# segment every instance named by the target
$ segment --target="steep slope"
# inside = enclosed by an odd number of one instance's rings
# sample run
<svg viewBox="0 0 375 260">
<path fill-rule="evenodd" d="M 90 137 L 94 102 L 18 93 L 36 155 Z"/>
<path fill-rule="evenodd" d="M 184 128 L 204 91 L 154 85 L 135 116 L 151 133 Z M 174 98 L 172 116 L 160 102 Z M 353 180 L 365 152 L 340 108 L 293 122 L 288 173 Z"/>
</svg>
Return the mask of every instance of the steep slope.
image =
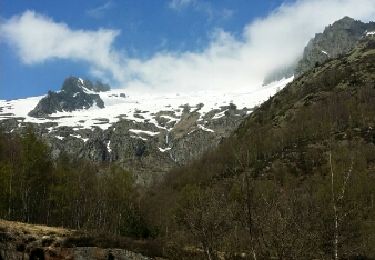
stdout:
<svg viewBox="0 0 375 260">
<path fill-rule="evenodd" d="M 24 132 L 28 126 L 32 126 L 38 134 L 48 142 L 52 150 L 53 155 L 57 158 L 61 152 L 66 152 L 80 158 L 84 158 L 95 161 L 108 161 L 115 162 L 132 172 L 139 183 L 147 184 L 153 179 L 158 177 L 173 167 L 184 164 L 189 161 L 200 156 L 203 152 L 216 146 L 223 138 L 228 137 L 231 133 L 253 109 L 257 105 L 271 96 L 278 90 L 283 88 L 291 79 L 283 80 L 264 87 L 259 86 L 255 91 L 212 92 L 204 91 L 193 93 L 137 93 L 119 89 L 99 92 L 95 92 L 89 88 L 87 81 L 81 81 L 77 78 L 70 78 L 65 81 L 62 91 L 55 93 L 44 98 L 40 97 L 9 101 L 0 101 L 0 125 L 6 132 Z M 99 97 L 104 106 L 90 106 L 93 97 Z M 39 118 L 31 117 L 28 113 L 35 105 Z M 62 98 L 64 102 L 53 102 L 56 95 Z M 51 113 L 54 108 L 64 110 Z M 45 103 L 47 109 L 39 109 L 44 107 Z"/>
<path fill-rule="evenodd" d="M 146 200 L 145 210 L 150 222 L 161 230 L 169 229 L 164 235 L 176 252 L 185 253 L 180 248 L 187 244 L 199 247 L 209 258 L 224 252 L 229 258 L 239 254 L 260 259 L 332 259 L 337 254 L 337 259 L 372 259 L 375 255 L 375 209 L 373 204 L 375 179 L 375 41 L 371 35 L 364 39 L 349 53 L 339 58 L 328 61 L 303 74 L 270 99 L 265 102 L 243 121 L 234 133 L 214 150 L 204 154 L 201 159 L 168 173 L 164 182 L 154 190 Z M 156 217 L 154 204 L 166 214 Z"/>
<path fill-rule="evenodd" d="M 283 89 L 254 110 L 239 126 L 227 140 L 214 151 L 205 156 L 222 158 L 228 156 L 228 160 L 221 160 L 232 165 L 233 154 L 228 152 L 228 147 L 232 147 L 234 153 L 238 153 L 238 158 L 244 156 L 244 152 L 250 151 L 256 161 L 258 156 L 267 158 L 259 169 L 266 171 L 271 169 L 272 161 L 286 158 L 286 154 L 294 154 L 307 152 L 303 149 L 318 148 L 320 156 L 323 156 L 321 148 L 326 152 L 329 148 L 329 143 L 352 141 L 367 143 L 374 147 L 375 109 L 374 105 L 375 91 L 375 37 L 368 36 L 359 42 L 353 50 L 338 59 L 332 59 L 296 78 Z M 209 176 L 222 174 L 229 165 L 221 164 L 222 169 L 214 168 L 212 173 L 209 169 Z M 293 170 L 304 171 L 298 167 Z M 315 147 L 314 142 L 321 143 Z"/>
</svg>

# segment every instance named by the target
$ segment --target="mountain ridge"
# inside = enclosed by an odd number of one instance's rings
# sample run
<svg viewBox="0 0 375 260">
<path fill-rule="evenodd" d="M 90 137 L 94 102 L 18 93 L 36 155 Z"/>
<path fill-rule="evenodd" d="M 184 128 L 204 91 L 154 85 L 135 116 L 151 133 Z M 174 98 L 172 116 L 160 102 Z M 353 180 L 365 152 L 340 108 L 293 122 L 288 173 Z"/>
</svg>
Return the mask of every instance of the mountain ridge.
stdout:
<svg viewBox="0 0 375 260">
<path fill-rule="evenodd" d="M 48 94 L 39 101 L 36 107 L 31 110 L 28 115 L 32 117 L 44 117 L 48 116 L 53 113 L 66 111 L 70 112 L 79 109 L 87 109 L 91 107 L 96 106 L 99 108 L 104 108 L 104 103 L 97 92 L 105 91 L 109 91 L 110 89 L 109 85 L 103 84 L 98 81 L 94 83 L 88 80 L 84 80 L 80 78 L 72 77 L 68 77 L 64 81 L 60 92 L 49 91 Z"/>
<path fill-rule="evenodd" d="M 33 98 L 21 100 L 0 102 L 0 125 L 7 132 L 23 133 L 29 126 L 33 127 L 36 133 L 45 140 L 51 147 L 53 156 L 57 158 L 63 152 L 82 158 L 98 162 L 102 161 L 118 163 L 133 173 L 138 183 L 150 183 L 154 178 L 158 179 L 166 172 L 173 167 L 184 164 L 191 160 L 199 157 L 202 152 L 214 147 L 224 138 L 252 111 L 253 107 L 271 96 L 292 79 L 288 79 L 272 84 L 264 88 L 260 86 L 255 92 L 209 92 L 205 91 L 193 93 L 139 94 L 123 90 L 111 90 L 97 93 L 104 104 L 103 108 L 92 107 L 78 110 L 57 112 L 36 118 L 27 115 L 28 109 L 41 103 L 43 99 Z M 76 87 L 67 88 L 70 96 L 74 95 L 77 91 Z M 78 83 L 78 77 L 73 82 Z M 62 91 L 57 94 L 66 92 Z"/>
<path fill-rule="evenodd" d="M 366 23 L 349 17 L 345 17 L 325 27 L 324 31 L 316 34 L 307 44 L 303 51 L 302 56 L 295 63 L 272 72 L 267 75 L 264 80 L 264 84 L 267 84 L 275 80 L 278 80 L 284 77 L 289 77 L 294 75 L 296 77 L 322 63 L 329 59 L 336 58 L 350 51 L 360 40 L 364 38 L 369 31 L 375 31 L 375 22 L 370 22 Z"/>
<path fill-rule="evenodd" d="M 208 259 L 223 252 L 230 256 L 242 253 L 250 258 L 267 259 L 330 259 L 335 255 L 340 259 L 372 259 L 375 255 L 375 221 L 373 202 L 375 179 L 375 38 L 368 37 L 361 40 L 352 51 L 336 59 L 329 60 L 304 73 L 256 109 L 239 126 L 236 130 L 215 149 L 204 153 L 201 159 L 169 172 L 161 184 L 156 185 L 145 200 L 145 214 L 150 224 L 163 231 L 168 228 L 168 232 L 161 232 L 161 236 L 169 241 L 176 254 L 184 255 L 183 245 L 192 244 L 200 247 Z M 156 216 L 153 211 L 166 212 L 161 216 Z"/>
</svg>

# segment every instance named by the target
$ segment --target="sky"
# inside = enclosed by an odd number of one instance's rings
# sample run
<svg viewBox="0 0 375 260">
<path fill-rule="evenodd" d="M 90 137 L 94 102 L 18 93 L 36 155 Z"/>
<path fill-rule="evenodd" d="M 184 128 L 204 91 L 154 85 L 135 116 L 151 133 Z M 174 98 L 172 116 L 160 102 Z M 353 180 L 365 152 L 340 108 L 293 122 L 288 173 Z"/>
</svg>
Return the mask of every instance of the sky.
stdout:
<svg viewBox="0 0 375 260">
<path fill-rule="evenodd" d="M 93 0 L 87 1 L 63 0 L 0 0 L 0 99 L 13 99 L 43 95 L 49 90 L 59 90 L 64 79 L 70 75 L 109 83 L 114 88 L 123 88 L 128 90 L 166 92 L 185 92 L 205 89 L 216 91 L 239 89 L 250 90 L 260 86 L 265 75 L 271 71 L 292 63 L 301 56 L 304 46 L 317 32 L 321 32 L 327 25 L 343 17 L 348 16 L 365 21 L 375 20 L 375 0 L 192 0 Z"/>
</svg>

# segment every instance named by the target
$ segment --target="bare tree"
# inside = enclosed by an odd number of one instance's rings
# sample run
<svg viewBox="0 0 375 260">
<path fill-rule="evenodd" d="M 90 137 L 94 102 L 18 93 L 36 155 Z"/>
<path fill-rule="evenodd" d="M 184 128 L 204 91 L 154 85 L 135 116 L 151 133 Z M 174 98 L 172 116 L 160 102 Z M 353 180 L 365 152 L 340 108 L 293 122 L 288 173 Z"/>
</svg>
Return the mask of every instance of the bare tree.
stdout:
<svg viewBox="0 0 375 260">
<path fill-rule="evenodd" d="M 342 216 L 345 214 L 342 211 L 342 204 L 343 204 L 347 186 L 352 173 L 354 162 L 352 159 L 351 165 L 346 174 L 342 185 L 339 189 L 339 191 L 335 191 L 335 175 L 333 167 L 332 158 L 332 153 L 330 150 L 329 155 L 329 160 L 331 176 L 331 196 L 333 211 L 334 230 L 333 233 L 333 250 L 334 260 L 338 260 L 340 256 L 339 249 L 339 235 L 340 227 L 342 220 Z"/>
</svg>

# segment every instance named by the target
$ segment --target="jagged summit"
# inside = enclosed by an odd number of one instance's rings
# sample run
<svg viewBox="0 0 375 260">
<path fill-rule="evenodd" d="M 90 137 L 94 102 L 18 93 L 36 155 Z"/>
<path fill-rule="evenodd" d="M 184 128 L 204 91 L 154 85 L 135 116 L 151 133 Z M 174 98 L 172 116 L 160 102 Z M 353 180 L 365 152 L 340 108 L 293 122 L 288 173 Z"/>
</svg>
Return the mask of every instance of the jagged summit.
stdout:
<svg viewBox="0 0 375 260">
<path fill-rule="evenodd" d="M 303 52 L 301 59 L 296 63 L 286 67 L 273 71 L 267 75 L 264 80 L 264 84 L 269 84 L 269 83 L 283 78 L 287 78 L 293 75 L 297 77 L 301 75 L 305 72 L 313 68 L 317 65 L 323 63 L 329 59 L 336 58 L 348 52 L 355 47 L 359 40 L 366 36 L 368 32 L 375 31 L 375 23 L 373 22 L 366 23 L 346 16 L 343 18 L 326 27 L 323 32 L 315 34 L 314 38 L 309 41 Z"/>
<path fill-rule="evenodd" d="M 53 92 L 46 97 L 38 97 L 8 101 L 0 101 L 0 128 L 9 133 L 24 133 L 30 126 L 50 145 L 53 157 L 57 158 L 61 152 L 70 154 L 77 158 L 83 158 L 95 161 L 106 161 L 117 162 L 134 174 L 135 181 L 139 184 L 146 185 L 158 178 L 171 168 L 197 158 L 205 151 L 216 146 L 223 138 L 228 137 L 235 128 L 251 113 L 252 109 L 284 87 L 292 78 L 264 87 L 259 86 L 253 91 L 235 91 L 231 90 L 226 92 L 206 91 L 182 93 L 148 93 L 129 90 L 118 89 L 102 92 L 94 92 L 86 87 L 85 81 L 75 78 L 69 78 L 65 82 L 61 91 L 57 93 Z M 50 112 L 57 108 L 62 109 L 65 105 L 63 100 L 71 100 L 74 105 L 79 95 L 98 95 L 104 104 L 104 109 L 96 106 L 85 109 L 70 111 L 66 110 L 50 114 L 46 114 L 46 110 Z M 29 111 L 36 106 L 39 115 L 47 115 L 36 118 L 28 115 Z"/>
<path fill-rule="evenodd" d="M 41 99 L 36 107 L 28 113 L 29 116 L 34 117 L 46 117 L 55 112 L 72 111 L 79 109 L 87 109 L 91 107 L 96 106 L 100 108 L 104 108 L 104 103 L 97 92 L 107 91 L 111 89 L 108 84 L 104 84 L 99 81 L 93 83 L 89 80 L 84 80 L 80 78 L 74 77 L 67 77 L 64 81 L 60 92 L 49 91 L 46 97 Z"/>
<path fill-rule="evenodd" d="M 63 91 L 71 92 L 75 92 L 85 90 L 90 90 L 96 92 L 109 91 L 111 87 L 107 84 L 105 84 L 100 81 L 91 82 L 90 80 L 86 80 L 72 76 L 65 79 L 61 89 Z"/>
<path fill-rule="evenodd" d="M 331 58 L 336 58 L 340 55 L 344 54 L 353 49 L 359 40 L 365 36 L 367 31 L 371 31 L 375 29 L 375 22 L 364 23 L 349 17 L 345 17 L 326 27 L 323 33 L 317 33 L 313 39 L 308 43 L 304 50 L 303 57 L 298 63 L 295 70 L 295 75 L 298 76 L 319 64 L 320 64 Z"/>
</svg>

